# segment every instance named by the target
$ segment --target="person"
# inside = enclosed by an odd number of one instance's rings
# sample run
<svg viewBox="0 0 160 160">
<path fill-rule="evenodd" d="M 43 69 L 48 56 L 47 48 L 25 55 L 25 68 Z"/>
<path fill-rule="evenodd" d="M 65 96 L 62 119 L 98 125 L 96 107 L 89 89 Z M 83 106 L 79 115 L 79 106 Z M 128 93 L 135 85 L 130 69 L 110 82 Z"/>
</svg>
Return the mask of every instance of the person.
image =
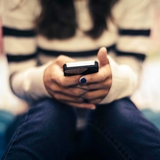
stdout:
<svg viewBox="0 0 160 160">
<path fill-rule="evenodd" d="M 4 46 L 7 56 L 10 68 L 10 82 L 13 93 L 30 104 L 28 111 L 22 115 L 2 159 L 7 160 L 15 160 L 19 159 L 28 160 L 41 160 L 88 159 L 98 159 L 105 160 L 114 159 L 119 160 L 123 159 L 127 160 L 131 159 L 142 160 L 152 159 L 156 160 L 160 159 L 160 134 L 157 128 L 151 123 L 145 119 L 130 98 L 138 85 L 141 68 L 146 56 L 149 41 L 150 27 L 152 23 L 152 6 L 150 0 L 135 0 L 133 1 L 123 0 L 40 0 L 1 0 L 3 8 L 3 12 L 2 16 L 3 20 Z M 63 67 L 64 63 L 79 61 L 87 61 L 90 60 L 96 60 L 99 64 L 99 72 L 86 75 L 64 76 Z"/>
</svg>

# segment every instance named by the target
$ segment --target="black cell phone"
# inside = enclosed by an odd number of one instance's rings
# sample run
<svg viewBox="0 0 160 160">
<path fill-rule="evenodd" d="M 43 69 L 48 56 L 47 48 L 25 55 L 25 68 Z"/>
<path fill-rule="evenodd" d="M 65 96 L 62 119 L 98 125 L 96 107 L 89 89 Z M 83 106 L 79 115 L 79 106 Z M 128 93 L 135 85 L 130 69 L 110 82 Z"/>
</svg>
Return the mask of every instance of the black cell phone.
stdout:
<svg viewBox="0 0 160 160">
<path fill-rule="evenodd" d="M 98 62 L 96 61 L 82 61 L 80 62 L 73 62 L 67 63 L 63 65 L 64 76 L 68 76 L 79 75 L 83 75 L 90 74 L 98 72 L 99 68 Z"/>
</svg>

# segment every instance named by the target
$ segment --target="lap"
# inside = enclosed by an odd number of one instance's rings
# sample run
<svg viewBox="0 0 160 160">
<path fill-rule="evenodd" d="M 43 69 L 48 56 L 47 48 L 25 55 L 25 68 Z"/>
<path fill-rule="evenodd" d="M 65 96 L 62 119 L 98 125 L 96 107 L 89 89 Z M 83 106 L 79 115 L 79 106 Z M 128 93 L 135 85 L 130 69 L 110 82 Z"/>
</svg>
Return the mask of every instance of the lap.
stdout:
<svg viewBox="0 0 160 160">
<path fill-rule="evenodd" d="M 108 143 L 109 140 L 109 144 L 114 151 L 114 153 L 120 153 L 123 158 L 126 159 L 130 159 L 128 158 L 135 159 L 152 159 L 152 157 L 155 157 L 155 159 L 159 159 L 160 155 L 160 133 L 156 127 L 144 117 L 134 104 L 129 98 L 125 98 L 118 100 L 106 105 L 99 105 L 95 111 L 89 112 L 88 121 L 88 126 L 93 129 L 94 127 L 94 130 L 98 130 L 104 141 Z"/>
<path fill-rule="evenodd" d="M 160 139 L 160 135 L 158 130 L 150 122 L 145 119 L 141 113 L 132 102 L 129 98 L 125 98 L 113 102 L 109 104 L 105 105 L 97 105 L 96 110 L 84 110 L 84 114 L 82 114 L 83 123 L 86 124 L 80 129 L 82 130 L 77 130 L 76 126 L 77 118 L 77 114 L 74 108 L 70 106 L 64 104 L 52 99 L 45 99 L 39 102 L 29 109 L 27 113 L 24 114 L 24 118 L 23 122 L 27 120 L 27 126 L 23 128 L 24 132 L 32 128 L 36 128 L 27 133 L 31 133 L 28 138 L 32 138 L 33 133 L 40 134 L 41 140 L 48 139 L 44 145 L 49 145 L 53 148 L 55 140 L 52 138 L 54 134 L 54 138 L 58 141 L 56 143 L 61 145 L 68 139 L 66 147 L 72 147 L 72 157 L 76 156 L 76 159 L 83 157 L 83 159 L 88 157 L 94 159 L 94 158 L 102 156 L 101 160 L 110 159 L 129 159 L 130 157 L 134 159 L 146 159 L 155 155 L 159 156 L 160 151 L 159 149 Z M 52 149 L 50 153 L 52 155 Z M 40 148 L 43 150 L 44 148 Z"/>
</svg>

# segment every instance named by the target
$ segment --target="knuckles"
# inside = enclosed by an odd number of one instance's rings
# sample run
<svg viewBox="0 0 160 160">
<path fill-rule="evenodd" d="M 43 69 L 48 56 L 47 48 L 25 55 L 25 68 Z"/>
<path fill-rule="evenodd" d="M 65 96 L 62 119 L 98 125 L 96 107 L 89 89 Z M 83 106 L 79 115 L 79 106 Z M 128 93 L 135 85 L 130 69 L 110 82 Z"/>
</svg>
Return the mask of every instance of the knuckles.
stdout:
<svg viewBox="0 0 160 160">
<path fill-rule="evenodd" d="M 55 82 L 55 76 L 52 74 L 50 78 L 51 80 L 51 82 Z"/>
<path fill-rule="evenodd" d="M 58 80 L 59 85 L 65 87 L 69 86 L 68 85 L 64 79 L 63 77 L 60 77 Z"/>
<path fill-rule="evenodd" d="M 107 76 L 104 72 L 101 72 L 100 75 L 100 80 L 101 82 L 106 80 Z"/>
<path fill-rule="evenodd" d="M 85 94 L 85 98 L 89 100 L 92 99 L 92 94 L 89 92 L 88 92 Z"/>
</svg>

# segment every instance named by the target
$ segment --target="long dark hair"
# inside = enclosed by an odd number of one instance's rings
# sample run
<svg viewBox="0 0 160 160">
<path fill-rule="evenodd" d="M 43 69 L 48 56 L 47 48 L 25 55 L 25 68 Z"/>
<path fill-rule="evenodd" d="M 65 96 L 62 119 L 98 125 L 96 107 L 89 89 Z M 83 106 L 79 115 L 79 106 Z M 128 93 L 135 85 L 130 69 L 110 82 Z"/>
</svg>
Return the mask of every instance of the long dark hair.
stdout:
<svg viewBox="0 0 160 160">
<path fill-rule="evenodd" d="M 55 38 L 60 39 L 64 39 L 72 37 L 75 34 L 77 26 L 76 18 L 76 14 L 74 6 L 74 0 L 40 0 L 40 3 L 42 7 L 42 11 L 40 15 L 36 20 L 36 31 L 49 39 L 53 39 Z M 111 10 L 113 6 L 118 0 L 89 0 L 89 9 L 93 23 L 93 27 L 88 31 L 85 33 L 93 38 L 98 38 L 107 27 L 107 23 L 106 19 L 108 18 L 112 18 L 111 11 Z"/>
</svg>

